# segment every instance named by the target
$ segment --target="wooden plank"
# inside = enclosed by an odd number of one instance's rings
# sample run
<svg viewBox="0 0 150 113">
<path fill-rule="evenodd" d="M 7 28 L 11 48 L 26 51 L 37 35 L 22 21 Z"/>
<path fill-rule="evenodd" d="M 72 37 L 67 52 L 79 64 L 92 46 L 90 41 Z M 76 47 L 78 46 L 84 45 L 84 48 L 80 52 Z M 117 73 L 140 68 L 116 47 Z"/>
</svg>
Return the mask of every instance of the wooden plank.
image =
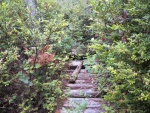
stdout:
<svg viewBox="0 0 150 113">
<path fill-rule="evenodd" d="M 99 108 L 92 108 L 94 109 L 89 108 L 85 110 L 80 113 L 105 113 L 105 112 L 102 108 L 102 110 Z M 67 112 L 63 110 L 60 110 L 57 112 L 54 113 L 77 113 L 76 109 L 72 109 L 74 110 L 70 109 L 71 111 L 72 112 Z"/>
<path fill-rule="evenodd" d="M 69 63 L 70 68 L 72 66 L 78 66 L 82 63 L 80 62 L 84 62 L 80 60 L 75 60 L 70 62 Z"/>
<path fill-rule="evenodd" d="M 72 89 L 86 89 L 95 87 L 94 84 L 84 83 L 81 84 L 80 82 L 80 84 L 78 83 L 74 84 L 67 84 L 67 87 L 70 87 Z"/>
<path fill-rule="evenodd" d="M 75 107 L 83 103 L 87 104 L 86 105 L 86 108 L 100 108 L 104 103 L 104 101 L 102 99 L 98 98 L 68 98 L 67 100 L 63 102 L 63 106 L 66 107 Z"/>
<path fill-rule="evenodd" d="M 69 97 L 78 98 L 84 98 L 85 97 L 90 98 L 94 98 L 99 97 L 99 93 L 98 90 L 97 92 L 95 88 L 92 88 L 88 89 L 72 89 L 68 91 L 69 90 L 67 90 L 63 92 L 69 96 Z"/>
</svg>

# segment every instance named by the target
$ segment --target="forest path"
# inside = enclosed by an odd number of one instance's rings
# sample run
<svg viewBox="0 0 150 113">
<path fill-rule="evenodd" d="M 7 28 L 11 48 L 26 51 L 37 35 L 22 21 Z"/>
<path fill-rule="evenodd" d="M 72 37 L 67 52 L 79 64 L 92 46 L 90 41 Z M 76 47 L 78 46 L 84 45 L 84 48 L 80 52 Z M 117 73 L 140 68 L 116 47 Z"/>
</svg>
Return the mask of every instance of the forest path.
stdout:
<svg viewBox="0 0 150 113">
<path fill-rule="evenodd" d="M 56 113 L 104 113 L 104 109 L 102 107 L 106 102 L 99 98 L 99 92 L 97 91 L 97 87 L 94 80 L 96 76 L 94 74 L 90 74 L 84 69 L 80 69 L 79 73 L 78 74 L 77 78 L 76 78 L 74 83 L 69 83 L 69 81 L 66 85 L 66 89 L 65 87 L 64 91 L 66 95 L 67 93 L 68 97 L 64 102 L 63 100 L 62 106 L 64 106 L 55 112 Z M 77 66 L 79 61 L 74 61 L 74 64 L 76 64 L 72 66 Z M 72 72 L 72 70 L 69 71 Z"/>
</svg>

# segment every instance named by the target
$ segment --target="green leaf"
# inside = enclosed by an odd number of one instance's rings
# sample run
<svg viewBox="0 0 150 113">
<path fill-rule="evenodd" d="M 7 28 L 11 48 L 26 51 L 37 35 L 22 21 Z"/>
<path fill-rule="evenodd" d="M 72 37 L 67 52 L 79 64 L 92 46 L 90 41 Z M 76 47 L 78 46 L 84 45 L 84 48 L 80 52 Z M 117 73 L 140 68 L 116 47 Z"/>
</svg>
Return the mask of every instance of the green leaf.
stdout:
<svg viewBox="0 0 150 113">
<path fill-rule="evenodd" d="M 35 67 L 37 69 L 41 67 L 41 65 L 40 64 L 36 64 Z"/>
<path fill-rule="evenodd" d="M 147 15 L 142 18 L 148 20 L 150 17 L 149 13 L 148 15 Z"/>
<path fill-rule="evenodd" d="M 19 80 L 25 83 L 26 84 L 30 83 L 29 82 L 29 77 L 25 75 L 21 72 L 18 73 L 19 77 Z"/>
</svg>

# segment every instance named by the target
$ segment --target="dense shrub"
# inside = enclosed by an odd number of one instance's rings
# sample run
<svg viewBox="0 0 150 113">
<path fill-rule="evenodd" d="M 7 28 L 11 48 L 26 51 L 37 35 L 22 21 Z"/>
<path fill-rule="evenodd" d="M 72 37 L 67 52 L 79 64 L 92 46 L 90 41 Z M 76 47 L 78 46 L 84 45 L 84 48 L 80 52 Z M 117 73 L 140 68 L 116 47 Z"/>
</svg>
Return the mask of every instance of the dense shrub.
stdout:
<svg viewBox="0 0 150 113">
<path fill-rule="evenodd" d="M 50 0 L 46 1 L 38 1 L 37 8 L 37 14 L 34 16 L 30 15 L 31 13 L 30 8 L 26 8 L 23 1 L 13 0 L 14 1 L 4 0 L 0 4 L 0 52 L 0 88 L 0 109 L 1 113 L 12 112 L 22 113 L 33 112 L 52 112 L 57 104 L 57 101 L 63 97 L 62 90 L 62 84 L 60 80 L 63 74 L 61 70 L 63 70 L 67 54 L 62 52 L 58 52 L 54 48 L 65 42 L 62 42 L 67 35 L 63 32 L 68 24 L 64 19 L 63 14 L 59 14 L 58 5 Z M 69 46 L 70 43 L 66 43 L 62 46 Z M 63 51 L 67 51 L 64 48 Z"/>
<path fill-rule="evenodd" d="M 31 4 L 24 3 L 23 1 L 13 0 L 14 1 L 6 0 L 2 0 L 0 3 L 0 53 L 0 110 L 2 113 L 9 112 L 19 112 L 23 113 L 38 112 L 50 113 L 54 110 L 57 103 L 63 96 L 62 91 L 62 83 L 64 66 L 70 55 L 72 49 L 78 47 L 78 45 L 84 45 L 82 40 L 87 29 L 83 29 L 82 25 L 84 24 L 85 20 L 88 16 L 83 9 L 85 9 L 87 4 L 79 0 L 78 2 L 71 1 L 67 1 L 70 6 L 69 8 L 65 2 L 66 1 L 44 0 L 38 0 L 35 5 L 36 7 L 32 13 L 33 10 L 30 6 Z"/>
<path fill-rule="evenodd" d="M 113 112 L 135 112 L 146 113 L 150 112 L 149 108 L 150 104 L 150 40 L 150 4 L 149 0 L 144 1 L 140 0 L 91 0 L 89 5 L 89 0 L 85 1 L 80 0 L 76 1 L 69 0 L 56 2 L 55 0 L 38 0 L 36 9 L 36 13 L 32 16 L 32 10 L 28 7 L 26 7 L 23 1 L 13 0 L 14 1 L 6 0 L 2 0 L 0 3 L 0 80 L 0 110 L 2 113 L 11 112 L 19 112 L 24 113 L 29 112 L 52 112 L 57 105 L 57 101 L 62 98 L 62 83 L 64 66 L 73 49 L 75 49 L 77 53 L 85 55 L 87 51 L 86 44 L 87 46 L 90 42 L 88 59 L 92 68 L 92 72 L 97 73 L 99 90 L 102 96 L 106 100 L 113 103 L 115 111 Z"/>
<path fill-rule="evenodd" d="M 150 112 L 149 106 L 150 106 L 150 57 L 150 15 L 149 16 L 150 10 L 150 0 L 141 1 L 143 0 L 110 0 L 108 1 L 104 0 L 100 0 L 96 2 L 92 0 L 92 5 L 94 9 L 95 15 L 93 18 L 94 24 L 91 26 L 95 32 L 99 34 L 99 38 L 91 40 L 91 46 L 89 47 L 95 54 L 90 56 L 89 60 L 91 64 L 93 61 L 92 70 L 93 72 L 97 73 L 98 77 L 99 77 L 98 81 L 100 93 L 103 94 L 104 99 L 110 102 L 113 102 L 114 107 L 120 112 L 131 112 L 146 113 Z"/>
</svg>

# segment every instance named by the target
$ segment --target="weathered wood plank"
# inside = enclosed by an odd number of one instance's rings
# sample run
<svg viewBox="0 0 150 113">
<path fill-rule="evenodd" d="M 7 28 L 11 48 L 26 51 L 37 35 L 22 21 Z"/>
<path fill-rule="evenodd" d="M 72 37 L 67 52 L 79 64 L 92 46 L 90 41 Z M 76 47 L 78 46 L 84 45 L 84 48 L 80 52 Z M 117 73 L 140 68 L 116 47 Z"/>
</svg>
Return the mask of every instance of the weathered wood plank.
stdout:
<svg viewBox="0 0 150 113">
<path fill-rule="evenodd" d="M 64 91 L 66 95 L 67 94 L 69 97 L 78 98 L 85 98 L 83 97 L 92 98 L 99 97 L 99 92 L 95 90 L 97 89 L 94 88 L 90 88 L 92 89 L 80 89 L 72 90 L 72 89 L 69 91 L 65 90 L 67 91 Z"/>
<path fill-rule="evenodd" d="M 80 104 L 85 103 L 87 108 L 98 108 L 103 107 L 101 106 L 105 103 L 102 99 L 98 98 L 68 98 L 67 100 L 63 102 L 64 107 L 75 107 L 79 105 Z"/>
<path fill-rule="evenodd" d="M 92 84 L 86 83 L 77 83 L 75 84 L 67 84 L 67 87 L 70 87 L 72 89 L 86 89 L 96 87 Z"/>
</svg>

